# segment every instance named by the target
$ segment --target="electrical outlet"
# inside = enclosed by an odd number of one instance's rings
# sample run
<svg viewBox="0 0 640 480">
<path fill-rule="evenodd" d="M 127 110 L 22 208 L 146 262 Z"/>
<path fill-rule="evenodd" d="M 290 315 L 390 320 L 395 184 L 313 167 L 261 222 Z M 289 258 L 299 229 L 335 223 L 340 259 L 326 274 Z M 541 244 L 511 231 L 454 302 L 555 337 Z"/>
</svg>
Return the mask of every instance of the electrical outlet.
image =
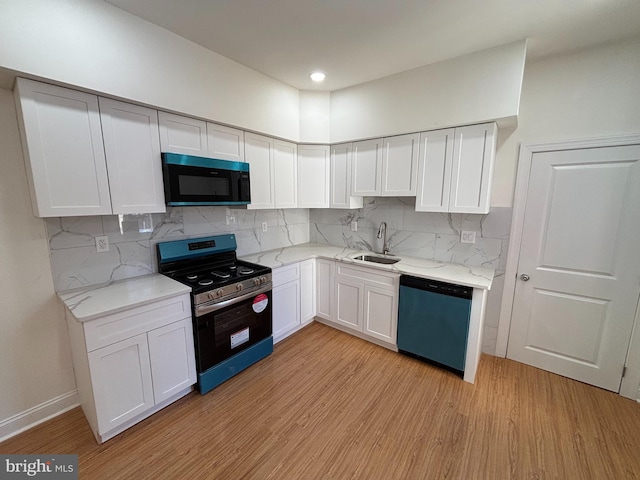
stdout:
<svg viewBox="0 0 640 480">
<path fill-rule="evenodd" d="M 262 222 L 262 230 L 263 232 L 267 232 L 268 230 L 268 226 L 267 222 Z"/>
<path fill-rule="evenodd" d="M 474 244 L 475 244 L 475 240 L 476 232 L 474 231 L 462 231 L 461 234 L 461 243 Z"/>
<path fill-rule="evenodd" d="M 236 222 L 235 216 L 233 214 L 231 210 L 232 209 L 227 208 L 226 211 L 226 225 L 235 224 Z"/>
<path fill-rule="evenodd" d="M 96 250 L 98 253 L 107 252 L 109 251 L 109 243 L 108 236 L 96 236 L 95 239 L 96 246 Z"/>
<path fill-rule="evenodd" d="M 351 231 L 356 232 L 357 232 L 357 221 L 355 220 L 353 221 L 352 221 L 350 225 L 351 229 Z"/>
</svg>

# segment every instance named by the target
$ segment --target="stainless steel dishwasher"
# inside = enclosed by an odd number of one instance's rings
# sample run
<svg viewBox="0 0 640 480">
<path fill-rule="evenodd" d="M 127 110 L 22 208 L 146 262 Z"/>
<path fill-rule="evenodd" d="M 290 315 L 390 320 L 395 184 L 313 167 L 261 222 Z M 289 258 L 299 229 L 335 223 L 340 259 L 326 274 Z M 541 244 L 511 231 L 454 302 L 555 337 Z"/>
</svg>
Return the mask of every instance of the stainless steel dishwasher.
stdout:
<svg viewBox="0 0 640 480">
<path fill-rule="evenodd" d="M 398 348 L 401 352 L 453 370 L 461 374 L 464 370 L 473 288 L 405 275 L 400 276 L 398 327 Z"/>
</svg>

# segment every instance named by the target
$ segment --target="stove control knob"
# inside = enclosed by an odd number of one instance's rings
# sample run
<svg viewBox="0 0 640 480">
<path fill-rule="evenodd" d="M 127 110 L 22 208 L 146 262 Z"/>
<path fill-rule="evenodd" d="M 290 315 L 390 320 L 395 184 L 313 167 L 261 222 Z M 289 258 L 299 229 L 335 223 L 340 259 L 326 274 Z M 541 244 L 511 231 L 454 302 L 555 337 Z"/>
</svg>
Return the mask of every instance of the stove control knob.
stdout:
<svg viewBox="0 0 640 480">
<path fill-rule="evenodd" d="M 213 292 L 209 292 L 207 295 L 207 296 L 209 299 L 213 299 L 215 298 Z"/>
<path fill-rule="evenodd" d="M 221 289 L 217 289 L 215 293 L 217 297 L 222 297 L 223 295 L 223 290 Z"/>
<path fill-rule="evenodd" d="M 267 278 L 265 276 L 261 276 L 260 279 L 260 283 L 265 283 L 267 282 Z"/>
<path fill-rule="evenodd" d="M 255 278 L 254 277 L 253 282 L 255 286 L 259 286 L 261 282 L 261 279 L 259 278 Z"/>
<path fill-rule="evenodd" d="M 236 290 L 241 291 L 242 291 L 244 287 L 242 283 L 238 283 L 237 285 L 236 283 Z"/>
</svg>

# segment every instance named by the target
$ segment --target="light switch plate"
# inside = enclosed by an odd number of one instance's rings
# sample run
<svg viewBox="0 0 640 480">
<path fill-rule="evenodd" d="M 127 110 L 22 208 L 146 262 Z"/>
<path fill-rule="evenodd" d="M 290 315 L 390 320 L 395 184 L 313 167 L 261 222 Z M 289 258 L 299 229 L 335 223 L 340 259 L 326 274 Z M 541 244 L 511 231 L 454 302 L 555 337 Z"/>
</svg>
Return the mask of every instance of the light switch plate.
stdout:
<svg viewBox="0 0 640 480">
<path fill-rule="evenodd" d="M 352 221 L 350 225 L 351 229 L 351 231 L 356 232 L 357 232 L 357 221 L 355 220 L 353 221 Z"/>
<path fill-rule="evenodd" d="M 268 226 L 267 222 L 262 222 L 262 230 L 263 232 L 267 232 L 268 230 Z"/>
<path fill-rule="evenodd" d="M 100 253 L 109 251 L 109 243 L 108 236 L 97 236 L 95 237 L 96 247 L 96 252 Z"/>
<path fill-rule="evenodd" d="M 461 243 L 474 244 L 475 242 L 476 231 L 462 231 L 461 234 Z"/>
</svg>

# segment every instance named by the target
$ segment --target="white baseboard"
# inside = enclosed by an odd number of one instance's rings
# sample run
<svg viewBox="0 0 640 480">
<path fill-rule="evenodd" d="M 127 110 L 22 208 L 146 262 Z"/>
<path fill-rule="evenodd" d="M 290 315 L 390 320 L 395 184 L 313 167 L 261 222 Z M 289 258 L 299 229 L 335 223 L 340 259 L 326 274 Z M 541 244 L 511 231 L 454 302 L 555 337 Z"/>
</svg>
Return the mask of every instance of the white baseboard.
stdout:
<svg viewBox="0 0 640 480">
<path fill-rule="evenodd" d="M 31 428 L 65 412 L 79 405 L 79 399 L 78 392 L 76 389 L 49 400 L 17 414 L 6 419 L 0 420 L 0 442 L 5 440 Z"/>
</svg>

